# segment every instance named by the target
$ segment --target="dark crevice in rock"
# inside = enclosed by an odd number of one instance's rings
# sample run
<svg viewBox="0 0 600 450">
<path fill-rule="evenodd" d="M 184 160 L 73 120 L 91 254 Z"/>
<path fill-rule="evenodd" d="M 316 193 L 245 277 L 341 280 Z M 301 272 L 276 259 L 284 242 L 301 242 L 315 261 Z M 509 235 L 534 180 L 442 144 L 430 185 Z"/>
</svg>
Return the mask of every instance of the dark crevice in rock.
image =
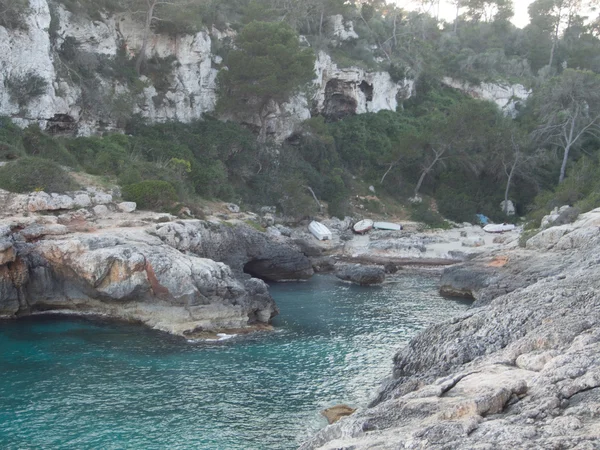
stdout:
<svg viewBox="0 0 600 450">
<path fill-rule="evenodd" d="M 352 95 L 353 87 L 351 83 L 344 82 L 336 79 L 332 79 L 327 84 L 325 90 L 325 97 L 323 114 L 328 121 L 338 121 L 345 117 L 356 114 L 358 104 L 356 100 Z"/>
<path fill-rule="evenodd" d="M 373 91 L 374 89 L 372 84 L 370 84 L 363 80 L 360 84 L 359 87 L 361 90 L 365 95 L 367 101 L 369 102 L 373 100 Z"/>
</svg>

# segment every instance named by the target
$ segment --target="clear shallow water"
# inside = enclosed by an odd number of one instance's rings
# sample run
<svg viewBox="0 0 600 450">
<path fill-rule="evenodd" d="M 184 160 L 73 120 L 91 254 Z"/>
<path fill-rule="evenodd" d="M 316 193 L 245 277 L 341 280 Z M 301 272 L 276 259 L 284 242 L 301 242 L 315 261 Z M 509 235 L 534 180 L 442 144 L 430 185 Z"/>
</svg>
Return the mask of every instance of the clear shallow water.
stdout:
<svg viewBox="0 0 600 450">
<path fill-rule="evenodd" d="M 442 299 L 436 294 L 435 279 L 424 277 L 402 277 L 381 287 L 363 288 L 342 283 L 331 277 L 317 276 L 308 282 L 273 285 L 271 291 L 282 312 L 275 322 L 279 331 L 236 338 L 218 343 L 191 343 L 137 326 L 100 323 L 79 319 L 49 317 L 0 322 L 0 449 L 41 448 L 168 449 L 288 449 L 294 447 L 326 424 L 319 411 L 340 402 L 362 407 L 368 402 L 382 379 L 390 374 L 393 353 L 420 329 L 459 313 L 467 308 L 467 302 Z"/>
</svg>

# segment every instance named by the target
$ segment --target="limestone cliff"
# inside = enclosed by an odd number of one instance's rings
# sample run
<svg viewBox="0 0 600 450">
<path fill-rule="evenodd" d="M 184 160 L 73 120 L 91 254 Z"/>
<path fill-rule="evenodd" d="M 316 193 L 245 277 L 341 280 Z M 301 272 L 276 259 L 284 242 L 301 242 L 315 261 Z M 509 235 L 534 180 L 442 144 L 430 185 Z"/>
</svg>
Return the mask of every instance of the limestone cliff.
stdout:
<svg viewBox="0 0 600 450">
<path fill-rule="evenodd" d="M 214 111 L 217 98 L 217 75 L 223 67 L 222 58 L 213 52 L 213 48 L 230 45 L 234 31 L 205 30 L 193 35 L 151 34 L 146 56 L 166 61 L 169 73 L 159 81 L 142 75 L 134 90 L 121 79 L 101 70 L 107 59 L 133 58 L 142 46 L 143 26 L 126 14 L 105 15 L 99 20 L 76 16 L 57 3 L 51 3 L 47 0 L 30 0 L 30 11 L 27 17 L 27 30 L 10 30 L 0 27 L 0 84 L 5 86 L 36 76 L 43 84 L 43 90 L 30 98 L 18 99 L 7 89 L 0 90 L 0 115 L 8 116 L 21 126 L 39 122 L 42 129 L 74 131 L 81 136 L 119 127 L 118 114 L 110 108 L 122 107 L 119 102 L 132 104 L 133 111 L 155 123 L 170 120 L 190 122 Z M 315 68 L 315 80 L 308 93 L 298 94 L 288 103 L 271 105 L 266 122 L 267 134 L 277 141 L 283 140 L 293 132 L 295 125 L 311 117 L 311 112 L 337 117 L 396 108 L 398 96 L 405 98 L 412 94 L 412 82 L 395 83 L 386 72 L 371 72 L 360 69 L 338 69 L 326 53 L 319 53 Z M 85 98 L 80 77 L 70 69 L 67 59 L 72 58 L 74 47 L 88 69 L 96 72 L 91 81 L 99 86 L 97 96 L 112 101 L 107 110 L 97 110 L 94 99 Z M 347 39 L 354 31 L 342 32 L 338 23 L 332 32 L 337 39 Z M 253 118 L 246 118 L 249 123 L 253 124 Z"/>
</svg>

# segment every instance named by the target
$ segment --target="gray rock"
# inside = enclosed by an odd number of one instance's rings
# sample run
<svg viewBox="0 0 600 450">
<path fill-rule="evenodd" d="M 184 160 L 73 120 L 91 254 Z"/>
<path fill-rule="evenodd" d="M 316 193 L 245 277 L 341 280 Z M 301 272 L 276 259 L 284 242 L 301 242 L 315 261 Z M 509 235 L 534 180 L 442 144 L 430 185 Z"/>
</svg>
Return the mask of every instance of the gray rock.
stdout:
<svg viewBox="0 0 600 450">
<path fill-rule="evenodd" d="M 110 229 L 92 233 L 77 233 L 48 240 L 42 238 L 30 244 L 21 243 L 16 248 L 18 257 L 13 264 L 0 266 L 0 315 L 22 315 L 39 311 L 71 311 L 137 321 L 166 332 L 191 337 L 202 331 L 244 327 L 267 323 L 278 312 L 264 282 L 257 279 L 238 279 L 225 264 L 206 259 L 184 254 L 141 230 Z"/>
<path fill-rule="evenodd" d="M 357 264 L 353 265 L 347 265 L 339 267 L 336 273 L 337 277 L 345 281 L 349 281 L 356 284 L 363 285 L 371 285 L 380 284 L 385 281 L 385 269 L 380 266 L 368 266 Z"/>
<path fill-rule="evenodd" d="M 108 215 L 109 214 L 109 210 L 106 206 L 102 204 L 103 205 L 97 205 L 92 208 L 95 215 L 95 216 L 100 217 L 104 217 Z"/>
<path fill-rule="evenodd" d="M 91 206 L 92 204 L 90 196 L 86 193 L 82 193 L 74 196 L 74 207 L 79 208 L 85 208 Z"/>
<path fill-rule="evenodd" d="M 52 194 L 48 194 L 44 192 L 37 192 L 30 194 L 28 202 L 28 210 L 31 212 L 45 211 L 64 210 L 73 209 L 75 206 L 73 199 L 67 195 Z"/>
<path fill-rule="evenodd" d="M 149 232 L 157 235 L 166 243 L 182 251 L 191 252 L 199 256 L 226 263 L 237 273 L 245 272 L 259 278 L 269 281 L 293 280 L 310 278 L 314 273 L 309 259 L 289 240 L 276 239 L 245 225 L 232 227 L 210 222 L 195 220 L 182 220 L 158 225 Z"/>
<path fill-rule="evenodd" d="M 240 212 L 240 208 L 238 205 L 231 203 L 229 203 L 226 205 L 229 211 L 233 213 L 238 213 Z"/>
<path fill-rule="evenodd" d="M 119 211 L 126 213 L 131 213 L 135 211 L 138 205 L 134 202 L 122 202 L 116 205 Z"/>
<path fill-rule="evenodd" d="M 104 205 L 109 204 L 113 202 L 113 198 L 111 194 L 109 194 L 101 192 L 95 192 L 92 199 L 92 203 L 95 205 Z"/>
</svg>

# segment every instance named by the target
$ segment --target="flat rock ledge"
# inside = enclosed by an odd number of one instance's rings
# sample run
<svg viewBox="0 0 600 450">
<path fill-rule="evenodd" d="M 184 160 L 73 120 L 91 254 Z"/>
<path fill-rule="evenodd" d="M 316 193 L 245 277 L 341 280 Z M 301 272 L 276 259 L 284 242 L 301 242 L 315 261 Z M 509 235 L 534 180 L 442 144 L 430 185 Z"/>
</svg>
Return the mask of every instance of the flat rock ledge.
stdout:
<svg viewBox="0 0 600 450">
<path fill-rule="evenodd" d="M 100 316 L 141 323 L 155 329 L 189 338 L 208 336 L 221 331 L 265 330 L 278 311 L 265 282 L 243 271 L 250 262 L 261 261 L 260 275 L 266 273 L 265 279 L 303 279 L 313 274 L 309 259 L 291 242 L 270 239 L 267 235 L 243 225 L 232 227 L 195 220 L 119 227 L 118 212 L 114 219 L 105 223 L 88 223 L 86 214 L 76 220 L 82 221 L 82 227 L 72 227 L 56 223 L 60 218 L 49 216 L 26 217 L 0 221 L 0 317 L 9 318 L 45 313 L 62 313 Z"/>
<path fill-rule="evenodd" d="M 461 265 L 447 269 L 441 283 L 458 290 L 469 290 L 475 299 L 474 307 L 461 315 L 427 329 L 395 354 L 393 371 L 368 407 L 327 427 L 301 446 L 301 450 L 316 449 L 493 449 L 508 448 L 531 449 L 596 449 L 600 440 L 600 209 L 583 215 L 576 223 L 557 231 L 550 228 L 527 244 L 527 249 L 503 250 L 503 254 L 485 254 Z"/>
</svg>

